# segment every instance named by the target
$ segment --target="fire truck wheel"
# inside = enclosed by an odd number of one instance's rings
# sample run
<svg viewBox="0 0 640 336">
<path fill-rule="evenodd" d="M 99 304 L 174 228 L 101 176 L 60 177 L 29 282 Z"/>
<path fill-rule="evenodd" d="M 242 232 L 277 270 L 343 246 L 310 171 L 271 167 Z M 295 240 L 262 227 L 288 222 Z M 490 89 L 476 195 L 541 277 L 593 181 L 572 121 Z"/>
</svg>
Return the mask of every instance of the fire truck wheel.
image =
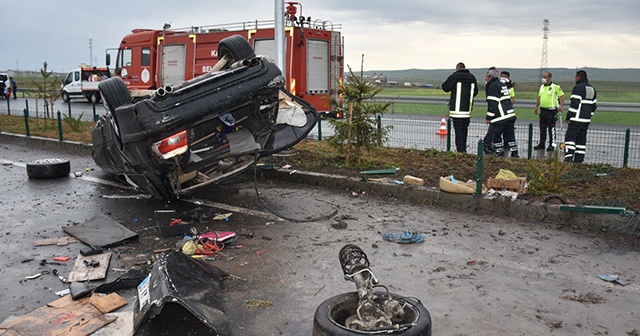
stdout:
<svg viewBox="0 0 640 336">
<path fill-rule="evenodd" d="M 249 43 L 246 39 L 239 35 L 233 35 L 223 39 L 219 42 L 218 47 L 218 54 L 219 60 L 225 56 L 230 56 L 233 60 L 229 64 L 233 63 L 235 61 L 255 57 L 255 53 L 253 49 Z"/>
<path fill-rule="evenodd" d="M 133 100 L 123 80 L 119 77 L 113 77 L 100 82 L 98 87 L 104 104 L 107 110 L 113 114 L 116 108 L 128 104 L 132 104 Z"/>
<path fill-rule="evenodd" d="M 65 101 L 65 103 L 69 102 L 70 98 L 68 93 L 66 92 L 62 92 L 61 97 L 64 103 Z"/>
<path fill-rule="evenodd" d="M 326 300 L 319 305 L 315 312 L 312 336 L 349 336 L 380 335 L 382 331 L 349 330 L 344 324 L 348 318 L 356 313 L 358 302 L 358 296 L 357 292 L 350 292 L 337 295 Z M 431 318 L 428 311 L 418 299 L 403 297 L 396 294 L 390 293 L 394 300 L 398 300 L 403 306 L 405 311 L 405 315 L 402 321 L 393 321 L 394 323 L 403 324 L 415 324 L 407 329 L 392 331 L 383 335 L 414 336 L 420 335 L 427 336 L 431 336 Z"/>
<path fill-rule="evenodd" d="M 51 159 L 42 159 L 36 160 L 29 162 L 26 166 L 28 178 L 33 179 L 48 179 L 64 177 L 69 175 L 70 171 L 70 162 L 67 160 L 53 158 Z"/>
</svg>

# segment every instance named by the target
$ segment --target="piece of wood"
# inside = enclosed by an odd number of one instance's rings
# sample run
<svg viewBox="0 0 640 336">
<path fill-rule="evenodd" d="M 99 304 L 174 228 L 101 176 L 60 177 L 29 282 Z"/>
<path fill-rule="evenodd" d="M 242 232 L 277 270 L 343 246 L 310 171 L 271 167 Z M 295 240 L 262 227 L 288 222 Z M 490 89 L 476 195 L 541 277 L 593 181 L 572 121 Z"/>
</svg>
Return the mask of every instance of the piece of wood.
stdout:
<svg viewBox="0 0 640 336">
<path fill-rule="evenodd" d="M 116 293 L 111 293 L 107 295 L 103 295 L 93 294 L 90 298 L 90 303 L 97 309 L 102 313 L 105 314 L 124 306 L 127 305 L 128 302 Z"/>
<path fill-rule="evenodd" d="M 51 238 L 47 238 L 39 239 L 34 242 L 34 246 L 45 246 L 52 245 L 65 246 L 72 243 L 76 243 L 80 242 L 75 238 L 66 236 L 68 237 Z"/>
<path fill-rule="evenodd" d="M 70 282 L 84 281 L 91 280 L 105 279 L 108 268 L 112 252 L 105 253 L 88 256 L 83 256 L 79 254 L 69 275 L 68 280 Z M 99 262 L 99 266 L 95 267 L 87 266 L 85 262 L 89 263 L 95 261 Z"/>
</svg>

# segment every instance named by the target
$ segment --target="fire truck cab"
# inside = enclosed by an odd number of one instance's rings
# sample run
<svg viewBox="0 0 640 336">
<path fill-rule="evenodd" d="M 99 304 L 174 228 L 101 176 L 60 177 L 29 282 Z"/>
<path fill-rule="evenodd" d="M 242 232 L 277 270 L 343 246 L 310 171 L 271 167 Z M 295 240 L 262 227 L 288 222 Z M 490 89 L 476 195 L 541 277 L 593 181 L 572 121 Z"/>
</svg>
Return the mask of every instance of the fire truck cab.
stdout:
<svg viewBox="0 0 640 336">
<path fill-rule="evenodd" d="M 256 54 L 275 57 L 275 30 L 274 21 L 256 21 L 206 26 L 196 26 L 180 29 L 172 29 L 166 24 L 163 30 L 145 29 L 135 29 L 123 38 L 118 49 L 114 69 L 115 75 L 121 77 L 131 92 L 133 99 L 146 97 L 159 88 L 189 80 L 210 71 L 218 60 L 217 49 L 219 41 L 232 35 L 243 35 L 254 48 Z M 281 69 L 286 76 L 286 87 L 294 95 L 305 100 L 315 107 L 319 113 L 326 116 L 341 117 L 330 113 L 330 98 L 340 101 L 338 94 L 343 75 L 344 43 L 338 27 L 329 21 L 317 20 L 302 16 L 302 4 L 295 2 L 287 2 L 285 18 L 286 69 Z M 107 53 L 107 65 L 110 65 L 110 55 Z"/>
</svg>

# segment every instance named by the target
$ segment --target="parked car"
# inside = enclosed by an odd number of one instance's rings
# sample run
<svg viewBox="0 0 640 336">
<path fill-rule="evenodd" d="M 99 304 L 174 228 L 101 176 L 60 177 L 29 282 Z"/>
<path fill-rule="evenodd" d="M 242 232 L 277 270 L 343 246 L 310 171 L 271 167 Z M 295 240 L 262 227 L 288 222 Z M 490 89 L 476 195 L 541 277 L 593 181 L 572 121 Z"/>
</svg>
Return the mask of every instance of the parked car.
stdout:
<svg viewBox="0 0 640 336">
<path fill-rule="evenodd" d="M 188 81 L 160 88 L 149 98 L 134 103 L 122 79 L 116 77 L 100 82 L 99 87 L 107 112 L 92 129 L 93 159 L 105 172 L 125 176 L 128 182 L 159 198 L 174 199 L 211 184 L 219 182 L 249 168 L 260 158 L 288 149 L 307 136 L 317 121 L 317 112 L 311 105 L 284 90 L 284 76 L 270 57 L 257 57 L 248 42 L 241 36 L 235 35 L 222 40 L 218 47 L 219 61 L 212 71 Z"/>
</svg>

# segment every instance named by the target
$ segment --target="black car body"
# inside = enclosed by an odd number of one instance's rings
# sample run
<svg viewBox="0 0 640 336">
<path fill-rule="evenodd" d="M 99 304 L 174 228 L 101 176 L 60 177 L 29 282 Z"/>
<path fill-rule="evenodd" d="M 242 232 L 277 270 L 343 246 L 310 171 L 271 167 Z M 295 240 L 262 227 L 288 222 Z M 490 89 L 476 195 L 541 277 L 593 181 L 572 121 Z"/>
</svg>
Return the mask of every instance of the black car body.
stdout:
<svg viewBox="0 0 640 336">
<path fill-rule="evenodd" d="M 284 90 L 284 79 L 280 70 L 269 57 L 257 57 L 236 39 L 226 44 L 220 43 L 219 52 L 226 63 L 220 70 L 208 73 L 188 81 L 158 89 L 154 96 L 134 103 L 122 79 L 115 77 L 101 83 L 100 89 L 107 112 L 92 129 L 93 148 L 92 153 L 95 162 L 106 172 L 126 176 L 127 181 L 159 198 L 175 199 L 208 184 L 215 183 L 245 170 L 253 165 L 259 157 L 267 156 L 289 148 L 307 136 L 316 123 L 317 113 L 311 105 Z"/>
</svg>

